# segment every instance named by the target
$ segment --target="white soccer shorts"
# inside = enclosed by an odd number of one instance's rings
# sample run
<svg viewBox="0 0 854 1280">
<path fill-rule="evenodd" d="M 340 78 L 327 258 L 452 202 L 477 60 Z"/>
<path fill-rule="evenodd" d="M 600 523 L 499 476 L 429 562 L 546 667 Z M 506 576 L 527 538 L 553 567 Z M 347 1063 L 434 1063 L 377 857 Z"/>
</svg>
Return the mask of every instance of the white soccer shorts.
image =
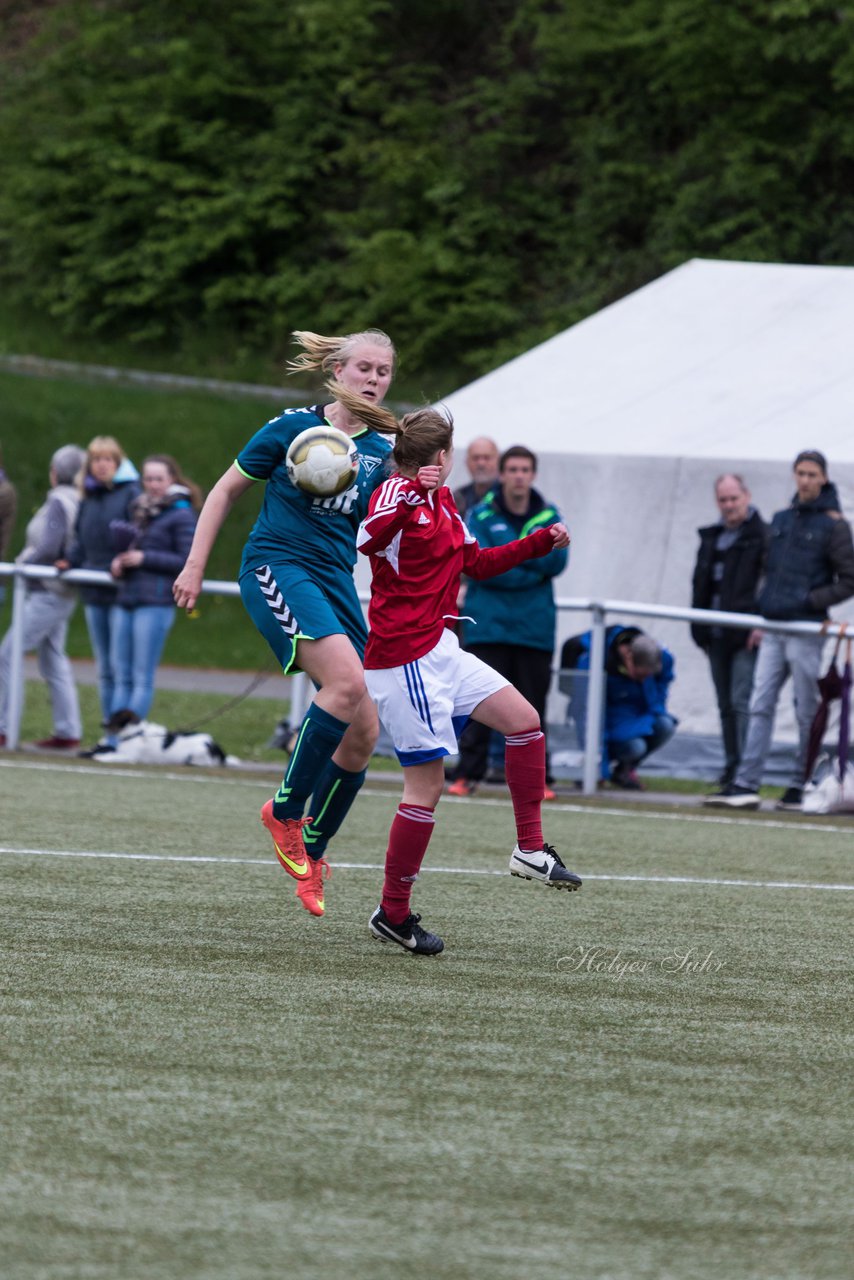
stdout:
<svg viewBox="0 0 854 1280">
<path fill-rule="evenodd" d="M 438 643 L 428 654 L 403 666 L 365 671 L 368 691 L 378 710 L 379 717 L 393 742 L 398 760 L 404 768 L 458 752 L 458 737 L 474 709 L 485 699 L 510 684 L 506 679 L 475 656 L 461 649 L 456 635 L 447 628 Z"/>
</svg>

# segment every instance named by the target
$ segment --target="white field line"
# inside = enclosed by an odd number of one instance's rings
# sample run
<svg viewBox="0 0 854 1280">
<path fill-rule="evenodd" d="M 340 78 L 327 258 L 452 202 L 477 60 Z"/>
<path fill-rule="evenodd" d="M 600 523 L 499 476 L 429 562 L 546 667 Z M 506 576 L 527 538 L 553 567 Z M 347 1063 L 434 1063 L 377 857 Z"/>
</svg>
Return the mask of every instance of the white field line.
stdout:
<svg viewBox="0 0 854 1280">
<path fill-rule="evenodd" d="M 115 851 L 55 850 L 0 845 L 0 855 L 30 857 L 47 857 L 125 860 L 148 862 L 246 865 L 276 867 L 273 858 L 246 858 L 210 855 L 150 854 Z M 854 892 L 854 885 L 834 883 L 750 880 L 725 878 L 596 873 L 584 875 L 585 880 L 600 881 L 775 889 L 818 890 Z M 457 867 L 426 866 L 421 869 L 422 873 L 447 875 L 508 876 L 507 870 Z M 332 865 L 337 869 L 378 872 L 384 871 L 383 864 L 358 863 L 333 861 Z"/>
<path fill-rule="evenodd" d="M 806 821 L 794 816 L 788 820 L 760 817 L 750 818 L 699 813 L 695 808 L 687 807 L 677 812 L 648 811 L 640 809 L 609 808 L 562 802 L 549 802 L 543 809 L 545 817 L 550 813 L 572 813 L 594 817 L 607 817 L 651 821 L 676 821 L 727 826 L 819 832 L 854 835 L 854 817 L 846 826 Z M 193 767 L 187 767 L 181 772 L 169 772 L 154 768 L 111 767 L 102 765 L 82 765 L 78 766 L 0 759 L 0 768 L 45 771 L 55 775 L 59 773 L 89 774 L 122 779 L 157 781 L 235 786 L 245 786 L 270 792 L 270 780 L 254 778 L 250 775 L 228 776 L 195 773 Z M 442 805 L 478 805 L 488 807 L 510 807 L 509 797 L 463 797 L 443 796 Z M 389 789 L 365 786 L 359 797 L 400 798 L 402 788 Z"/>
</svg>

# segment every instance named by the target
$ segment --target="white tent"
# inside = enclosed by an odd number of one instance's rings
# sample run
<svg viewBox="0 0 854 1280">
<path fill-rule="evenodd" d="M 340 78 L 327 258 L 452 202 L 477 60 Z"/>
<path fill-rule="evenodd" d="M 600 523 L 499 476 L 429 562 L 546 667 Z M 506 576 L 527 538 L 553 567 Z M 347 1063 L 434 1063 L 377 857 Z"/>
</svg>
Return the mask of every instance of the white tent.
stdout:
<svg viewBox="0 0 854 1280">
<path fill-rule="evenodd" d="M 467 479 L 463 461 L 466 442 L 478 435 L 491 435 L 502 448 L 522 442 L 539 454 L 538 488 L 561 508 L 574 538 L 569 568 L 555 584 L 558 596 L 608 598 L 678 605 L 690 605 L 690 583 L 698 543 L 696 528 L 717 519 L 712 482 L 725 469 L 742 473 L 764 518 L 788 504 L 793 493 L 792 462 L 802 448 L 824 451 L 846 515 L 854 517 L 854 269 L 693 260 L 449 396 L 445 402 L 454 414 L 457 458 L 452 484 Z M 719 726 L 707 663 L 691 641 L 685 623 L 641 623 L 677 655 L 677 679 L 671 703 L 685 733 L 715 734 Z M 790 697 L 783 695 L 777 737 L 793 737 Z M 561 617 L 559 639 L 588 625 L 585 614 Z M 854 617 L 850 603 L 834 611 L 836 617 Z"/>
</svg>

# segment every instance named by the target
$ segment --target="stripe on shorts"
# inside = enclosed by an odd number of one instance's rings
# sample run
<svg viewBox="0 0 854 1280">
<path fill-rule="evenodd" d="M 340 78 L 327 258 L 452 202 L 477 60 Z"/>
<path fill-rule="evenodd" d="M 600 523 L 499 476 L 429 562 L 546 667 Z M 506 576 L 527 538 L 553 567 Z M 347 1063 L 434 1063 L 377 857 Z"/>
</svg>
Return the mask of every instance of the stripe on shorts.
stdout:
<svg viewBox="0 0 854 1280">
<path fill-rule="evenodd" d="M 415 662 L 405 665 L 403 669 L 411 702 L 422 721 L 427 724 L 431 732 L 434 732 L 427 696 L 417 659 Z"/>
<path fill-rule="evenodd" d="M 256 568 L 255 573 L 261 592 L 283 631 L 288 637 L 294 637 L 299 629 L 297 621 L 293 614 L 285 602 L 280 589 L 274 577 L 271 567 L 267 565 Z"/>
</svg>

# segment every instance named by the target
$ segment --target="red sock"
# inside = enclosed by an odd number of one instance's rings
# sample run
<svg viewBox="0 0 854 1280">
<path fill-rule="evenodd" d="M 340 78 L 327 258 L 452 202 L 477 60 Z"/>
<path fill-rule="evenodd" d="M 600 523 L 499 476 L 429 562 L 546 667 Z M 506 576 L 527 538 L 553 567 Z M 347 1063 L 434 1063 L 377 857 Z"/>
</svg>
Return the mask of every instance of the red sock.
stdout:
<svg viewBox="0 0 854 1280">
<path fill-rule="evenodd" d="M 543 848 L 544 840 L 541 822 L 541 807 L 545 786 L 545 738 L 540 728 L 507 736 L 505 742 L 505 767 L 507 783 L 513 804 L 518 844 L 521 849 L 531 851 Z"/>
<path fill-rule="evenodd" d="M 401 803 L 392 823 L 385 863 L 385 874 L 381 905 L 390 923 L 399 925 L 409 916 L 412 886 L 417 877 L 434 828 L 434 811 L 426 807 Z"/>
</svg>

